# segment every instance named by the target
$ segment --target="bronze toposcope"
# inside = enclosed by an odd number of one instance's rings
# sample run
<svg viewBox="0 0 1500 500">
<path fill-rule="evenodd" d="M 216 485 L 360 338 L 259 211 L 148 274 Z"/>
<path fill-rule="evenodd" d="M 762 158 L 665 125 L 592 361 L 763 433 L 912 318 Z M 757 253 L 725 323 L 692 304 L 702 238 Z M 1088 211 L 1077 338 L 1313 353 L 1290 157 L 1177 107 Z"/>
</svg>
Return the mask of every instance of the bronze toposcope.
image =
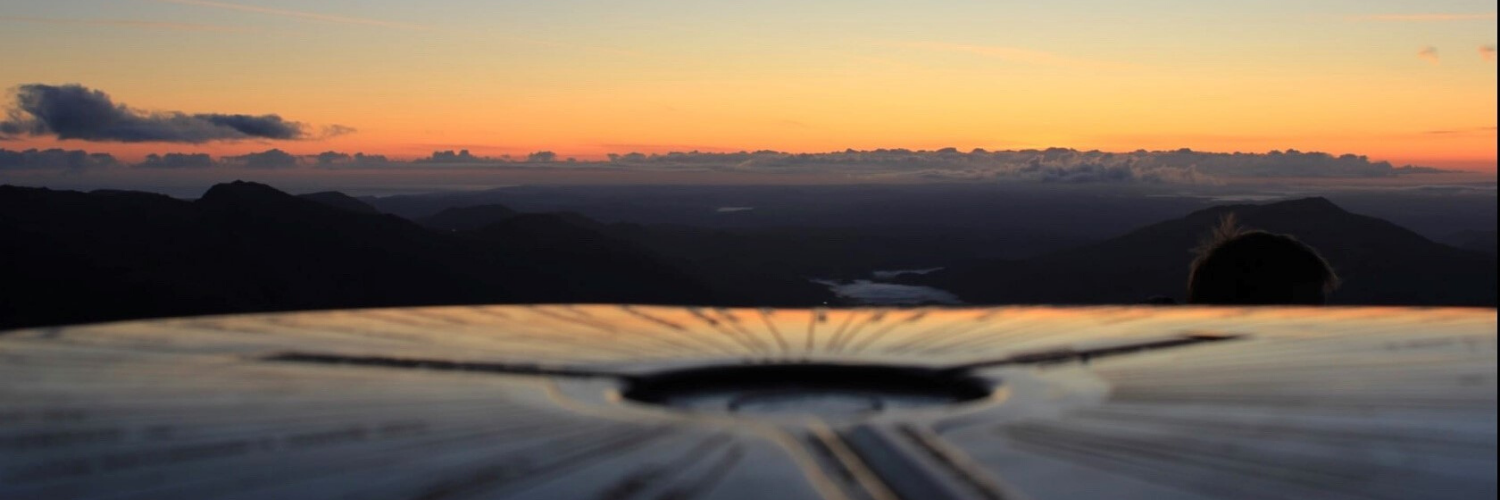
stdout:
<svg viewBox="0 0 1500 500">
<path fill-rule="evenodd" d="M 591 305 L 541 305 L 378 309 L 186 318 L 0 332 L 0 499 L 278 499 L 305 498 L 393 499 L 917 499 L 1494 498 L 1496 494 L 1496 315 L 1494 309 L 1101 307 L 1088 308 L 726 309 Z"/>
</svg>

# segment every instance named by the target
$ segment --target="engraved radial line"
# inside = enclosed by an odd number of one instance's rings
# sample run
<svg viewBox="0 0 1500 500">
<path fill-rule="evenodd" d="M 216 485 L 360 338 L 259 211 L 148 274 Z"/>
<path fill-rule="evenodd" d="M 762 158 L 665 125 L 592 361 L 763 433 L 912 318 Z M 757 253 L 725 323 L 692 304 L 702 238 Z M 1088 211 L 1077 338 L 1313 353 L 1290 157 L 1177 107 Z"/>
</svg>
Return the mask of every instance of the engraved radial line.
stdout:
<svg viewBox="0 0 1500 500">
<path fill-rule="evenodd" d="M 849 346 L 851 355 L 859 352 L 872 343 L 896 328 L 917 322 L 927 316 L 928 311 L 919 311 L 902 320 L 893 322 L 880 329 L 866 335 L 858 344 L 851 342 Z"/>
<path fill-rule="evenodd" d="M 818 324 L 826 321 L 826 309 L 822 308 L 815 308 L 809 318 L 809 322 L 807 330 L 806 341 L 804 351 L 804 355 L 810 355 L 815 349 L 815 342 Z"/>
<path fill-rule="evenodd" d="M 1003 500 L 1007 498 L 1020 498 L 1021 495 L 1000 481 L 987 474 L 982 468 L 963 452 L 949 444 L 929 429 L 919 428 L 910 424 L 900 424 L 898 431 L 921 450 L 928 454 L 931 461 L 944 466 L 950 473 L 983 498 L 991 500 Z"/>
<path fill-rule="evenodd" d="M 939 336 L 938 332 L 948 326 L 947 324 L 938 326 L 921 332 L 907 335 L 908 339 L 895 343 L 884 348 L 882 352 L 894 354 L 903 353 L 911 348 L 924 343 L 929 343 L 936 339 L 957 337 L 987 326 L 986 320 L 993 316 L 996 312 L 992 310 L 973 318 L 970 323 L 956 327 Z"/>
<path fill-rule="evenodd" d="M 900 500 L 900 498 L 885 485 L 836 433 L 820 420 L 814 420 L 807 425 L 809 434 L 804 442 L 811 449 L 810 454 L 821 458 L 825 461 L 824 468 L 832 467 L 830 476 L 845 479 L 844 489 L 863 494 L 857 497 L 875 500 Z"/>
<path fill-rule="evenodd" d="M 716 307 L 715 312 L 721 316 L 728 324 L 730 328 L 738 332 L 747 339 L 751 341 L 757 347 L 757 351 L 770 354 L 770 349 L 762 341 L 759 336 L 748 330 L 742 325 L 739 317 L 728 310 Z"/>
<path fill-rule="evenodd" d="M 466 310 L 486 315 L 503 319 L 511 319 L 511 316 L 507 314 L 499 308 L 495 306 L 474 306 L 466 309 Z"/>
<path fill-rule="evenodd" d="M 674 354 L 674 350 L 664 349 L 660 344 L 649 345 L 642 341 L 643 339 L 652 340 L 657 340 L 650 336 L 621 336 L 620 331 L 612 325 L 594 320 L 566 316 L 550 311 L 533 308 L 532 312 L 559 320 L 588 327 L 610 334 L 609 342 L 627 343 L 634 348 L 645 350 L 654 350 L 659 353 L 664 353 L 668 355 Z"/>
<path fill-rule="evenodd" d="M 1007 342 L 1015 338 L 1039 329 L 1058 329 L 1041 335 L 1028 337 L 1027 341 L 1034 341 L 1042 338 L 1068 334 L 1068 329 L 1064 325 L 1050 324 L 1044 321 L 1027 320 L 1020 322 L 1007 322 L 1019 324 L 1003 324 L 995 326 L 1011 326 L 1004 333 L 991 335 L 971 335 L 964 338 L 952 339 L 952 341 L 935 344 L 916 351 L 920 353 L 934 354 L 950 352 L 955 349 L 962 347 L 967 349 Z"/>
<path fill-rule="evenodd" d="M 695 498 L 712 490 L 743 457 L 744 451 L 741 445 L 734 444 L 706 471 L 702 473 L 693 481 L 684 486 L 670 489 L 657 498 L 663 499 L 680 499 Z"/>
<path fill-rule="evenodd" d="M 632 315 L 665 327 L 670 331 L 679 333 L 683 337 L 704 345 L 715 351 L 719 351 L 738 356 L 744 354 L 730 345 L 723 344 L 713 337 L 695 335 L 688 328 L 683 325 L 666 320 L 635 309 L 629 306 L 621 305 L 620 309 Z"/>
<path fill-rule="evenodd" d="M 855 325 L 830 346 L 832 350 L 836 352 L 840 351 L 854 339 L 868 326 L 883 321 L 887 315 L 886 310 L 879 310 L 874 312 L 868 317 Z"/>
<path fill-rule="evenodd" d="M 790 347 L 780 331 L 770 319 L 772 311 L 765 308 L 759 310 L 760 316 L 767 329 L 772 335 L 783 355 L 790 355 Z"/>
<path fill-rule="evenodd" d="M 937 474 L 943 467 L 923 466 L 930 461 L 928 457 L 914 451 L 915 447 L 901 442 L 903 438 L 885 428 L 867 424 L 862 424 L 841 432 L 839 436 L 847 445 L 891 491 L 902 498 L 912 500 L 934 500 L 967 498 L 963 491 L 956 485 Z"/>
<path fill-rule="evenodd" d="M 735 341 L 748 350 L 739 354 L 743 355 L 752 354 L 758 351 L 757 346 L 741 337 L 734 331 L 721 326 L 722 322 L 705 314 L 699 308 L 687 308 L 689 312 L 712 329 Z"/>
<path fill-rule="evenodd" d="M 410 316 L 432 320 L 442 323 L 453 325 L 467 326 L 474 324 L 465 319 L 436 311 L 417 309 L 408 309 L 404 312 Z"/>
<path fill-rule="evenodd" d="M 858 316 L 858 311 L 853 310 L 849 310 L 844 320 L 840 325 L 828 338 L 823 348 L 825 352 L 831 351 L 832 347 L 842 335 L 845 330 L 850 326 L 856 316 Z"/>
<path fill-rule="evenodd" d="M 504 457 L 525 456 L 544 456 L 552 459 L 544 464 L 527 467 L 524 474 L 482 473 L 456 481 L 430 486 L 426 492 L 416 497 L 420 500 L 436 500 L 444 498 L 462 497 L 503 487 L 515 477 L 525 480 L 534 480 L 549 476 L 556 476 L 558 472 L 586 463 L 630 451 L 646 443 L 664 437 L 667 433 L 666 429 L 657 429 L 594 440 L 585 446 L 569 450 L 560 456 L 552 446 L 545 446 L 547 453 L 507 453 Z M 498 466 L 497 472 L 505 470 L 504 466 Z"/>
<path fill-rule="evenodd" d="M 685 472 L 705 455 L 713 452 L 731 442 L 732 438 L 723 434 L 716 434 L 701 441 L 676 458 L 667 462 L 644 467 L 617 480 L 615 484 L 605 489 L 599 498 L 603 500 L 614 500 L 634 497 L 644 488 L 649 487 L 652 483 L 672 481 Z"/>
</svg>

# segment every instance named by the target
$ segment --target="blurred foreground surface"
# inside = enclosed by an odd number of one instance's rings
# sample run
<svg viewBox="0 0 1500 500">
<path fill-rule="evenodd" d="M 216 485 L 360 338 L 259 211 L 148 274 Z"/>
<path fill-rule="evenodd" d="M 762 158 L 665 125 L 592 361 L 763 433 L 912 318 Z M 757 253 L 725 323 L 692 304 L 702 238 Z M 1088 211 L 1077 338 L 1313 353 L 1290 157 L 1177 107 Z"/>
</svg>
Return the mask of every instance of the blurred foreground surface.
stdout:
<svg viewBox="0 0 1500 500">
<path fill-rule="evenodd" d="M 0 499 L 120 498 L 822 498 L 841 499 L 1018 498 L 1494 498 L 1496 491 L 1496 311 L 1491 309 L 1160 307 L 798 310 L 553 305 L 381 309 L 190 318 L 0 332 Z"/>
</svg>

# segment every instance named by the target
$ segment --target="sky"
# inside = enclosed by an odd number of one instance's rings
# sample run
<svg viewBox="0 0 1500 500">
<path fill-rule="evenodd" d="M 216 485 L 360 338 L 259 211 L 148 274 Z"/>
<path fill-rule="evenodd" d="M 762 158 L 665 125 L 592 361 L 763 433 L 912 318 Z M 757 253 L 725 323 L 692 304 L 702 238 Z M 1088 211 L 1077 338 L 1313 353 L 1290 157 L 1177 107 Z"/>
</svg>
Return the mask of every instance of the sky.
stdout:
<svg viewBox="0 0 1500 500">
<path fill-rule="evenodd" d="M 201 153 L 229 157 L 276 148 L 300 156 L 335 151 L 411 159 L 463 148 L 478 156 L 524 155 L 543 150 L 587 161 L 610 153 L 763 150 L 818 152 L 887 148 L 1173 150 L 1265 152 L 1290 149 L 1361 155 L 1393 163 L 1490 172 L 1496 171 L 1496 6 L 1492 0 L 1203 2 L 1198 0 L 1087 1 L 677 0 L 652 1 L 342 0 L 0 0 L 0 80 L 10 132 L 0 149 L 79 149 L 137 162 L 154 153 Z M 40 91 L 72 84 L 121 108 L 140 135 L 68 133 L 68 123 L 48 123 L 26 111 L 50 102 Z"/>
</svg>

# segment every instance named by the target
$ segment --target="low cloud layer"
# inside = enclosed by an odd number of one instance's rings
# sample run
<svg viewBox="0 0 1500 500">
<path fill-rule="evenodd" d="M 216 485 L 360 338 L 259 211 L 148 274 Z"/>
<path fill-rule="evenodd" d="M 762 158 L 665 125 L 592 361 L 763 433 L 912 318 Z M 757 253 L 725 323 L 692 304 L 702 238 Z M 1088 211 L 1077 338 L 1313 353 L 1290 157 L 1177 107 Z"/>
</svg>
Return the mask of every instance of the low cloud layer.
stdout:
<svg viewBox="0 0 1500 500">
<path fill-rule="evenodd" d="M 205 168 L 215 166 L 215 161 L 210 155 L 203 153 L 168 153 L 164 154 L 149 154 L 144 161 L 132 166 L 142 168 Z"/>
<path fill-rule="evenodd" d="M 173 111 L 144 111 L 114 102 L 108 94 L 76 84 L 62 85 L 28 84 L 18 87 L 5 119 L 0 122 L 0 136 L 53 136 L 62 139 L 108 142 L 157 142 L 198 143 L 255 139 L 266 140 L 291 140 L 312 138 L 306 125 L 284 119 L 276 114 L 258 115 L 208 113 L 191 114 Z M 325 135 L 337 135 L 353 130 L 346 127 L 325 127 Z"/>
<path fill-rule="evenodd" d="M 299 165 L 299 157 L 278 149 L 272 149 L 263 152 L 224 157 L 220 160 L 227 165 L 254 168 L 280 168 L 295 167 Z"/>
<path fill-rule="evenodd" d="M 793 154 L 770 151 L 731 153 L 673 153 L 649 156 L 636 153 L 612 156 L 613 165 L 666 169 L 698 169 L 767 172 L 808 172 L 844 174 L 851 177 L 941 180 L 1013 180 L 1068 183 L 1117 182 L 1178 183 L 1196 184 L 1216 183 L 1229 178 L 1306 177 L 1380 177 L 1440 171 L 1432 168 L 1412 166 L 1401 167 L 1355 155 L 1336 156 L 1324 153 L 1291 150 L 1262 153 L 1211 153 L 1183 149 L 1172 151 L 1140 151 L 1120 153 L 1066 149 L 987 151 L 978 149 L 966 152 L 950 148 L 934 151 L 916 151 L 897 149 L 817 154 Z"/>
<path fill-rule="evenodd" d="M 81 150 L 48 149 L 46 150 L 30 149 L 22 151 L 15 151 L 0 149 L 0 171 L 9 170 L 34 169 L 56 169 L 79 170 L 93 168 L 112 167 L 121 165 L 112 155 L 101 153 L 91 153 Z"/>
<path fill-rule="evenodd" d="M 750 174 L 795 177 L 800 175 L 833 176 L 859 181 L 934 182 L 968 181 L 977 182 L 1217 184 L 1248 178 L 1374 178 L 1444 171 L 1428 167 L 1395 165 L 1361 156 L 1290 150 L 1261 153 L 1218 153 L 1181 150 L 1116 153 L 1056 148 L 1042 150 L 968 151 L 947 148 L 934 151 L 891 149 L 810 154 L 767 151 L 725 153 L 677 152 L 663 154 L 619 153 L 602 162 L 557 161 L 556 155 L 542 152 L 512 159 L 475 156 L 467 151 L 436 151 L 428 157 L 401 162 L 381 155 L 333 151 L 301 156 L 278 149 L 215 158 L 203 153 L 154 153 L 132 167 L 163 169 L 347 169 L 423 171 L 505 169 L 577 175 L 587 171 L 634 172 L 656 176 L 699 173 Z M 81 151 L 0 151 L 0 168 L 78 168 L 120 166 L 112 156 Z"/>
</svg>

